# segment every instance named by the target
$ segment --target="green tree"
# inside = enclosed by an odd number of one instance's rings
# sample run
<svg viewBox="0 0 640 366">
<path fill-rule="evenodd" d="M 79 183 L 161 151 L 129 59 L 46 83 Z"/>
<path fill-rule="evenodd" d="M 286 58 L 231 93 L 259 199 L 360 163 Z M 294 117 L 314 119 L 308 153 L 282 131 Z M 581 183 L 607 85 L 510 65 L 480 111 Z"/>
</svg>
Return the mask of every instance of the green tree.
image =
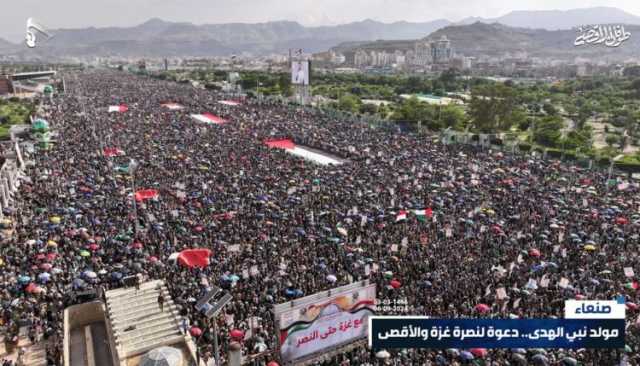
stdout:
<svg viewBox="0 0 640 366">
<path fill-rule="evenodd" d="M 563 121 L 561 117 L 557 116 L 547 116 L 540 119 L 536 120 L 534 127 L 532 136 L 534 141 L 539 144 L 550 147 L 554 147 L 558 146 L 561 138 L 561 130 L 563 127 Z"/>
<path fill-rule="evenodd" d="M 350 94 L 346 94 L 342 96 L 341 96 L 338 102 L 338 108 L 342 110 L 354 113 L 358 112 L 359 108 L 360 102 L 359 98 L 354 95 Z"/>
</svg>

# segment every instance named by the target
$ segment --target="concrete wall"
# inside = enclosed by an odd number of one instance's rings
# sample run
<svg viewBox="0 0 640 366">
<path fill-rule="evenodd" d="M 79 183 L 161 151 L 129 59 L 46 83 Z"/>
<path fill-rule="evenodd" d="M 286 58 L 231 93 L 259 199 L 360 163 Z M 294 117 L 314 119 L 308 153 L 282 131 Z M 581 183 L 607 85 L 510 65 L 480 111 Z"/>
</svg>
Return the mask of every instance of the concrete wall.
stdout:
<svg viewBox="0 0 640 366">
<path fill-rule="evenodd" d="M 70 366 L 70 336 L 71 330 L 80 327 L 97 322 L 105 322 L 105 308 L 101 301 L 95 301 L 87 303 L 71 306 L 64 310 L 64 366 Z"/>
</svg>

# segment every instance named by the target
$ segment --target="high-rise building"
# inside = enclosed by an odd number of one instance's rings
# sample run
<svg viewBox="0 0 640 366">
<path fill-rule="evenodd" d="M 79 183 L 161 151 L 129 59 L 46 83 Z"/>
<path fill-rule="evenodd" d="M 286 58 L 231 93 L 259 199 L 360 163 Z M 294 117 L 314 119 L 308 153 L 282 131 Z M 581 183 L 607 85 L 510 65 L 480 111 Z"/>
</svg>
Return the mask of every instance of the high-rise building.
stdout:
<svg viewBox="0 0 640 366">
<path fill-rule="evenodd" d="M 440 64 L 449 63 L 453 56 L 453 52 L 450 42 L 444 34 L 440 40 L 435 41 L 430 43 L 430 48 L 431 52 L 432 62 L 436 64 Z"/>
<path fill-rule="evenodd" d="M 412 64 L 419 66 L 424 66 L 432 62 L 432 57 L 431 48 L 429 43 L 425 41 L 417 41 L 414 47 L 414 53 L 413 57 Z"/>
</svg>

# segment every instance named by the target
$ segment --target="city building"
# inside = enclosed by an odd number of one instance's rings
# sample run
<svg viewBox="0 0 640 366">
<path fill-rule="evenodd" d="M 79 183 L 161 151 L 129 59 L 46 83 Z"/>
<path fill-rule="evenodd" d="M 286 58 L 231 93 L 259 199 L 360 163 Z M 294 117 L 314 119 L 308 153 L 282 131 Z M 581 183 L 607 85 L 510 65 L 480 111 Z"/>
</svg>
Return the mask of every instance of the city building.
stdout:
<svg viewBox="0 0 640 366">
<path fill-rule="evenodd" d="M 453 50 L 450 42 L 444 34 L 439 40 L 430 43 L 430 46 L 432 62 L 436 64 L 445 64 L 449 63 L 453 56 Z"/>
</svg>

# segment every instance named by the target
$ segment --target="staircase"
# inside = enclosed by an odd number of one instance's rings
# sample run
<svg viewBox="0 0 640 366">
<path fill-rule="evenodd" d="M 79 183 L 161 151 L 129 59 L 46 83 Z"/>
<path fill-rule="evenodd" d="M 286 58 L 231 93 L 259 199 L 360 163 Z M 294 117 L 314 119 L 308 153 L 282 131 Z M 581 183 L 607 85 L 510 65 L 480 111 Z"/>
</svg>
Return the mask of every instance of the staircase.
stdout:
<svg viewBox="0 0 640 366">
<path fill-rule="evenodd" d="M 161 346 L 185 341 L 185 335 L 180 331 L 178 309 L 174 303 L 163 281 L 157 280 L 141 284 L 139 290 L 132 288 L 118 289 L 106 292 L 106 298 L 108 318 L 112 331 L 118 353 L 119 359 L 131 357 Z M 160 308 L 157 299 L 161 292 L 165 300 L 163 312 Z"/>
<path fill-rule="evenodd" d="M 0 337 L 0 359 L 8 359 L 16 362 L 18 355 L 18 348 L 25 348 L 25 353 L 23 359 L 25 366 L 46 366 L 46 351 L 44 342 L 33 344 L 27 336 L 27 327 L 22 327 L 19 334 L 18 345 L 12 354 L 7 354 L 4 345 L 4 341 L 3 337 Z"/>
</svg>

